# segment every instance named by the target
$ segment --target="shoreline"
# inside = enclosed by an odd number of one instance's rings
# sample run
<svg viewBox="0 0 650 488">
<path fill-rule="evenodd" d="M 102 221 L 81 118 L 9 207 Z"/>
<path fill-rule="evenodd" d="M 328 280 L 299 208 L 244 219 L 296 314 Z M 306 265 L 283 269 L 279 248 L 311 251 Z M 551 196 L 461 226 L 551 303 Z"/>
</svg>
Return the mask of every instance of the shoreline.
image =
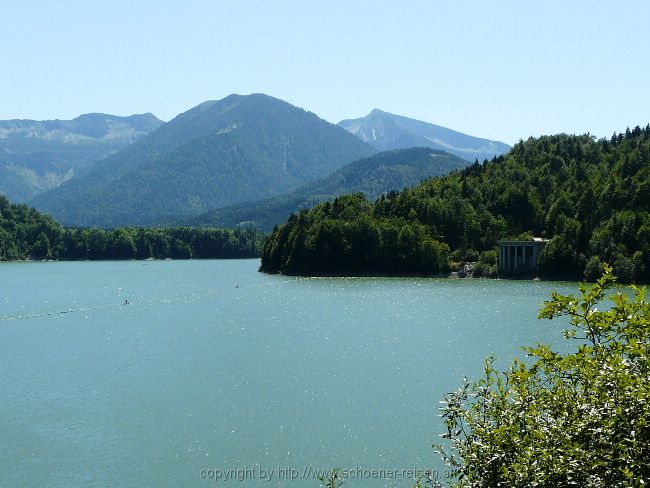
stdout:
<svg viewBox="0 0 650 488">
<path fill-rule="evenodd" d="M 0 265 L 4 263 L 54 263 L 59 262 L 63 263 L 78 262 L 127 262 L 131 261 L 140 262 L 182 261 L 194 261 L 217 260 L 244 260 L 255 259 L 259 260 L 260 256 L 253 256 L 249 257 L 214 257 L 180 258 L 146 258 L 138 259 L 134 258 L 124 259 L 111 259 L 107 258 L 95 259 L 32 259 L 0 260 Z"/>
<path fill-rule="evenodd" d="M 470 279 L 483 280 L 525 281 L 566 282 L 584 282 L 578 277 L 556 276 L 541 277 L 537 275 L 500 275 L 488 277 L 484 276 L 476 277 L 469 273 L 464 274 L 457 271 L 442 273 L 388 272 L 371 271 L 363 272 L 346 272 L 324 271 L 305 273 L 294 273 L 270 272 L 258 268 L 257 272 L 271 276 L 274 275 L 278 276 L 312 278 L 424 278 L 458 280 L 466 280 Z M 82 259 L 66 260 L 38 259 L 0 260 L 0 265 L 14 263 L 49 263 L 120 262 L 139 262 L 143 263 L 150 262 L 181 261 L 234 260 L 260 260 L 259 256 L 251 257 L 219 257 L 197 258 L 154 258 L 132 259 Z M 642 286 L 650 283 L 635 283 Z"/>
<path fill-rule="evenodd" d="M 542 277 L 535 275 L 501 275 L 490 277 L 475 277 L 471 275 L 459 276 L 458 272 L 440 273 L 433 274 L 417 273 L 362 272 L 328 272 L 294 273 L 270 272 L 260 269 L 257 272 L 272 276 L 300 277 L 305 278 L 427 278 L 438 279 L 461 280 L 492 280 L 515 281 L 575 282 L 579 282 L 583 281 L 576 277 Z"/>
</svg>

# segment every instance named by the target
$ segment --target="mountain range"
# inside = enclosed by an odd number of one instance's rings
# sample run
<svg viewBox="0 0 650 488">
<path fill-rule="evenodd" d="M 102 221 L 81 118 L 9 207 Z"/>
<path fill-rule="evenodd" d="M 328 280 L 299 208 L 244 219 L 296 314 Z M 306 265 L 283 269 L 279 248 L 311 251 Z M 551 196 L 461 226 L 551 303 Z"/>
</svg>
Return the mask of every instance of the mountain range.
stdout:
<svg viewBox="0 0 650 488">
<path fill-rule="evenodd" d="M 111 227 L 121 225 L 146 225 L 164 222 L 171 216 L 188 216 L 253 199 L 262 199 L 288 192 L 307 182 L 326 176 L 350 162 L 373 154 L 376 150 L 341 128 L 319 118 L 314 114 L 267 95 L 253 94 L 248 96 L 232 95 L 218 101 L 205 102 L 178 116 L 135 143 L 103 160 L 90 171 L 33 200 L 34 207 L 49 213 L 66 225 Z"/>
<path fill-rule="evenodd" d="M 510 146 L 502 142 L 489 140 L 471 136 L 440 126 L 374 109 L 366 117 L 344 120 L 337 124 L 380 151 L 413 147 L 427 147 L 452 153 L 471 162 L 477 161 L 482 162 L 486 159 L 491 159 L 509 151 Z"/>
<path fill-rule="evenodd" d="M 313 206 L 318 203 L 349 193 L 363 193 L 372 200 L 392 190 L 398 191 L 408 186 L 413 186 L 430 177 L 443 175 L 455 170 L 467 167 L 469 162 L 449 153 L 428 148 L 409 148 L 382 152 L 346 165 L 329 176 L 309 183 L 289 193 L 267 199 L 243 203 L 207 212 L 187 222 L 192 225 L 202 225 L 231 227 L 238 226 L 251 226 L 267 231 L 271 230 L 275 225 L 285 221 L 288 215 Z"/>
<path fill-rule="evenodd" d="M 78 227 L 108 227 L 177 223 L 233 225 L 253 225 L 268 229 L 291 213 L 341 194 L 361 192 L 371 199 L 387 192 L 416 184 L 424 179 L 464 167 L 470 162 L 490 158 L 509 149 L 506 144 L 470 136 L 448 129 L 375 109 L 366 117 L 332 124 L 305 110 L 264 94 L 231 95 L 221 100 L 205 102 L 165 123 L 150 114 L 122 117 L 100 114 L 88 114 L 69 121 L 0 121 L 0 193 L 17 202 L 27 202 L 66 225 Z"/>
<path fill-rule="evenodd" d="M 124 117 L 95 113 L 89 113 L 70 120 L 51 120 L 45 121 L 23 120 L 12 120 L 0 121 L 0 193 L 17 202 L 24 202 L 43 192 L 54 188 L 88 168 L 96 162 L 129 145 L 164 123 L 149 113 Z"/>
</svg>

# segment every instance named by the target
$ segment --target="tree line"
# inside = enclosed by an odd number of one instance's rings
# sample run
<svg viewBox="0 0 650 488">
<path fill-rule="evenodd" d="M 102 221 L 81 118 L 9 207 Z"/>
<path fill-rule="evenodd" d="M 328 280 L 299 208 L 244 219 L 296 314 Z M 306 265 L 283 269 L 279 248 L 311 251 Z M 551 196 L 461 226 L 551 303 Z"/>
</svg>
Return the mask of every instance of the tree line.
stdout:
<svg viewBox="0 0 650 488">
<path fill-rule="evenodd" d="M 10 204 L 6 198 L 0 195 L 0 260 L 50 259 L 55 260 L 85 260 L 169 258 L 180 259 L 201 258 L 250 258 L 259 256 L 264 236 L 261 232 L 249 229 L 170 227 L 150 228 L 132 227 L 111 229 L 76 229 L 64 228 L 49 216 L 25 205 Z"/>
<path fill-rule="evenodd" d="M 401 192 L 392 192 L 371 203 L 361 195 L 345 196 L 290 217 L 286 223 L 276 227 L 266 243 L 262 255 L 262 271 L 293 274 L 326 273 L 413 273 L 430 274 L 446 270 L 465 260 L 478 261 L 479 275 L 496 273 L 496 240 L 502 238 L 546 237 L 550 239 L 539 259 L 538 273 L 545 277 L 584 278 L 592 280 L 601 275 L 604 262 L 612 263 L 616 275 L 623 281 L 650 281 L 650 127 L 637 128 L 599 140 L 592 136 L 557 135 L 534 138 L 518 142 L 508 154 L 424 182 Z"/>
</svg>

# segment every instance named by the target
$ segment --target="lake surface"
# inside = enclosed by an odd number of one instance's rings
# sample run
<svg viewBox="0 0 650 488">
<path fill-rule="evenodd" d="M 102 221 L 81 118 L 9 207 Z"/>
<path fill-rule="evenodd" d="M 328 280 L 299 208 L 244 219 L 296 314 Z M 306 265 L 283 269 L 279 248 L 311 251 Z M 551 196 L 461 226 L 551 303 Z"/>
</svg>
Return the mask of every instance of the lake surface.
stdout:
<svg viewBox="0 0 650 488">
<path fill-rule="evenodd" d="M 320 486 L 312 470 L 339 466 L 356 471 L 363 479 L 347 481 L 346 487 L 410 486 L 409 479 L 371 479 L 358 469 L 443 468 L 431 446 L 443 429 L 437 412 L 443 394 L 460 386 L 464 375 L 479 377 L 485 356 L 495 352 L 502 363 L 522 354 L 520 346 L 544 342 L 564 347 L 561 321 L 537 321 L 539 306 L 553 291 L 575 292 L 575 284 L 523 281 L 375 278 L 293 278 L 259 274 L 257 260 L 215 261 L 16 263 L 0 264 L 0 486 L 67 487 Z"/>
</svg>

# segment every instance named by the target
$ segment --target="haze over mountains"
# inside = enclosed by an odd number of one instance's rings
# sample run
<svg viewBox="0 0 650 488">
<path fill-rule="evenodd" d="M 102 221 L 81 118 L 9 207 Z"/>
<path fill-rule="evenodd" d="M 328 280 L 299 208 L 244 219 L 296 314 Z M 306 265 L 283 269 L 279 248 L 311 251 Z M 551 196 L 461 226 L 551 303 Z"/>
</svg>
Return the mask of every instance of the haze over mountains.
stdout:
<svg viewBox="0 0 650 488">
<path fill-rule="evenodd" d="M 45 121 L 23 120 L 12 120 L 0 121 L 0 192 L 15 202 L 23 202 L 66 181 L 92 165 L 97 161 L 129 145 L 164 123 L 150 113 L 125 117 L 95 113 L 89 113 L 70 120 L 53 120 Z"/>
<path fill-rule="evenodd" d="M 444 127 L 374 109 L 366 116 L 361 118 L 342 120 L 338 125 L 344 128 L 364 141 L 381 151 L 414 147 L 428 147 L 449 152 L 473 163 L 477 158 L 481 163 L 486 159 L 491 159 L 510 150 L 510 146 L 502 142 L 489 140 L 467 135 Z"/>
<path fill-rule="evenodd" d="M 213 209 L 257 198 L 261 199 L 287 192 L 309 181 L 328 175 L 345 164 L 375 153 L 374 149 L 346 131 L 319 118 L 314 114 L 267 95 L 255 94 L 247 96 L 231 95 L 219 101 L 205 102 L 177 117 L 134 144 L 104 160 L 92 170 L 33 200 L 34 207 L 50 213 L 63 224 L 81 226 L 149 225 L 164 221 L 170 216 L 194 215 Z"/>
<path fill-rule="evenodd" d="M 228 227 L 246 225 L 269 231 L 277 224 L 284 222 L 290 213 L 294 213 L 326 200 L 331 200 L 338 196 L 353 193 L 364 193 L 368 199 L 373 200 L 392 189 L 398 191 L 408 186 L 413 186 L 428 178 L 446 174 L 454 170 L 468 167 L 469 162 L 449 153 L 426 148 L 409 148 L 382 152 L 346 165 L 329 176 L 309 183 L 289 193 L 267 199 L 239 204 L 208 212 L 188 221 L 193 225 L 224 226 Z"/>
<path fill-rule="evenodd" d="M 467 166 L 468 162 L 490 158 L 509 149 L 506 144 L 470 136 L 431 124 L 375 110 L 364 118 L 344 121 L 334 125 L 319 118 L 314 114 L 264 94 L 231 95 L 221 100 L 204 102 L 166 123 L 149 114 L 122 117 L 100 114 L 87 114 L 70 121 L 0 121 L 0 193 L 17 202 L 27 202 L 66 225 L 107 227 L 177 223 L 221 225 L 254 225 L 267 229 L 284 220 L 289 213 L 346 193 L 362 192 L 372 199 L 384 193 L 416 184 L 424 179 Z"/>
</svg>

